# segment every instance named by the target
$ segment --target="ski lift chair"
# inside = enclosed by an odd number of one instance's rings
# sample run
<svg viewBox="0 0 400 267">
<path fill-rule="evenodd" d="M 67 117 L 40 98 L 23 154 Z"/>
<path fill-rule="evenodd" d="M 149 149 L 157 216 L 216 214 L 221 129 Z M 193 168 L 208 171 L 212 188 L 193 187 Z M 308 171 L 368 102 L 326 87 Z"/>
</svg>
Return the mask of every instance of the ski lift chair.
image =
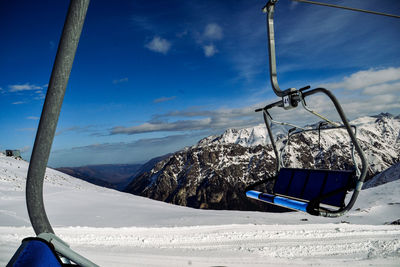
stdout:
<svg viewBox="0 0 400 267">
<path fill-rule="evenodd" d="M 349 123 L 340 104 L 336 98 L 329 90 L 322 88 L 311 89 L 307 86 L 298 90 L 293 87 L 283 91 L 279 88 L 277 79 L 274 32 L 273 18 L 275 5 L 278 0 L 270 0 L 263 9 L 267 16 L 267 30 L 268 28 L 270 78 L 273 91 L 282 99 L 255 111 L 262 111 L 267 130 L 276 159 L 276 172 L 274 176 L 256 183 L 247 188 L 246 196 L 253 199 L 318 216 L 333 217 L 341 216 L 351 209 L 355 202 L 362 187 L 367 172 L 368 164 L 365 156 Z M 310 113 L 324 120 L 324 124 L 320 124 L 317 129 L 310 129 L 314 131 L 318 129 L 319 135 L 321 130 L 327 129 L 344 128 L 349 135 L 352 145 L 353 170 L 305 169 L 283 167 L 282 153 L 278 153 L 270 124 L 275 123 L 283 125 L 295 126 L 289 133 L 287 144 L 291 135 L 300 133 L 308 130 L 288 123 L 274 121 L 268 111 L 272 108 L 279 107 L 287 110 L 295 108 L 300 104 Z M 306 103 L 305 98 L 318 93 L 325 94 L 331 100 L 341 119 L 341 124 L 331 121 L 308 107 Z M 251 190 L 256 186 L 263 184 L 270 180 L 274 181 L 272 192 L 268 193 Z M 354 149 L 361 160 L 361 171 L 357 167 L 354 156 Z M 346 205 L 345 201 L 347 192 L 353 190 L 352 196 Z M 327 127 L 323 125 L 332 125 Z"/>
</svg>

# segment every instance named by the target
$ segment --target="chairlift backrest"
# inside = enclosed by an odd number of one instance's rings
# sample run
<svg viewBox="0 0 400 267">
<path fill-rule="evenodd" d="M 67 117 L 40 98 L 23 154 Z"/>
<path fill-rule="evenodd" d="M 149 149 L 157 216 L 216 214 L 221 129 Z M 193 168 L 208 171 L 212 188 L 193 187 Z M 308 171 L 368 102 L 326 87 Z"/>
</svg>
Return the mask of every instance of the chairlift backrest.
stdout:
<svg viewBox="0 0 400 267">
<path fill-rule="evenodd" d="M 346 190 L 351 188 L 354 183 L 353 176 L 354 178 L 354 172 L 345 170 L 320 170 L 291 168 L 281 168 L 273 188 L 273 193 L 277 195 L 287 196 L 296 199 L 311 201 L 318 198 L 322 198 L 320 202 L 321 204 L 325 204 L 337 207 L 341 207 L 344 205 L 344 201 L 346 194 Z M 329 197 L 323 198 L 328 194 L 334 192 L 334 191 L 338 191 L 338 192 Z"/>
</svg>

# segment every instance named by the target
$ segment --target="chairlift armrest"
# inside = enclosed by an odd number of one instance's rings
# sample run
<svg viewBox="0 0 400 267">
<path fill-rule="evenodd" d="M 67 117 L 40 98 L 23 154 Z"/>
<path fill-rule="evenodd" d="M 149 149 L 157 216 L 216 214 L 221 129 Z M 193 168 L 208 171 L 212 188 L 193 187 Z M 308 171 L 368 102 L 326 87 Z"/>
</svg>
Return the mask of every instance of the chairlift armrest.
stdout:
<svg viewBox="0 0 400 267">
<path fill-rule="evenodd" d="M 298 91 L 302 92 L 306 90 L 311 88 L 310 84 L 309 86 L 308 84 L 307 86 L 300 88 Z"/>
<path fill-rule="evenodd" d="M 275 102 L 266 106 L 263 108 L 256 109 L 255 112 L 259 112 L 261 111 L 270 109 L 277 106 L 279 107 L 283 107 L 283 101 L 281 100 L 276 102 Z"/>
</svg>

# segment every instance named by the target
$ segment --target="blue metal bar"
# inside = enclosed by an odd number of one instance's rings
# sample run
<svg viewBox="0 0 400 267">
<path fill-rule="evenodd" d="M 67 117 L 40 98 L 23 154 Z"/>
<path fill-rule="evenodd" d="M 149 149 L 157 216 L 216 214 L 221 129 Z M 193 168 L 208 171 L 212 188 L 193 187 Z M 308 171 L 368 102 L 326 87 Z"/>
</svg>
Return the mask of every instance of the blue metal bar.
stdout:
<svg viewBox="0 0 400 267">
<path fill-rule="evenodd" d="M 296 210 L 300 211 L 307 212 L 307 209 L 308 203 L 300 201 L 290 199 L 278 196 L 275 196 L 274 200 L 274 204 Z"/>
<path fill-rule="evenodd" d="M 259 195 L 262 193 L 257 191 L 251 190 L 246 192 L 246 196 L 249 198 L 257 199 L 257 200 L 259 199 Z"/>
<path fill-rule="evenodd" d="M 251 190 L 246 192 L 246 196 L 250 198 L 265 202 L 271 204 L 273 204 L 291 209 L 304 212 L 307 212 L 307 209 L 308 203 L 283 197 L 260 192 L 255 190 Z"/>
</svg>

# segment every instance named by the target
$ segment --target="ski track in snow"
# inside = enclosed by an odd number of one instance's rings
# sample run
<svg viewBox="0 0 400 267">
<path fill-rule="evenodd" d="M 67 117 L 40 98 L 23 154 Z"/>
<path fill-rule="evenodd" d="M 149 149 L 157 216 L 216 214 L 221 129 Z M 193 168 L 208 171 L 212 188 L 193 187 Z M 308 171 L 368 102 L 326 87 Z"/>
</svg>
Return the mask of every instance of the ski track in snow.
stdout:
<svg viewBox="0 0 400 267">
<path fill-rule="evenodd" d="M 164 227 L 152 228 L 142 227 L 108 228 L 78 227 L 56 228 L 56 233 L 76 250 L 102 266 L 111 266 L 118 261 L 117 266 L 148 266 L 159 265 L 163 262 L 165 266 L 193 265 L 198 266 L 224 265 L 228 266 L 253 265 L 319 265 L 332 264 L 349 265 L 382 264 L 392 266 L 398 266 L 400 262 L 400 226 L 392 225 L 381 226 L 365 225 L 333 224 L 318 224 L 314 225 L 227 225 L 179 227 Z M 3 248 L 11 245 L 17 247 L 20 240 L 31 234 L 32 230 L 26 227 L 0 227 L 0 244 Z"/>
</svg>

